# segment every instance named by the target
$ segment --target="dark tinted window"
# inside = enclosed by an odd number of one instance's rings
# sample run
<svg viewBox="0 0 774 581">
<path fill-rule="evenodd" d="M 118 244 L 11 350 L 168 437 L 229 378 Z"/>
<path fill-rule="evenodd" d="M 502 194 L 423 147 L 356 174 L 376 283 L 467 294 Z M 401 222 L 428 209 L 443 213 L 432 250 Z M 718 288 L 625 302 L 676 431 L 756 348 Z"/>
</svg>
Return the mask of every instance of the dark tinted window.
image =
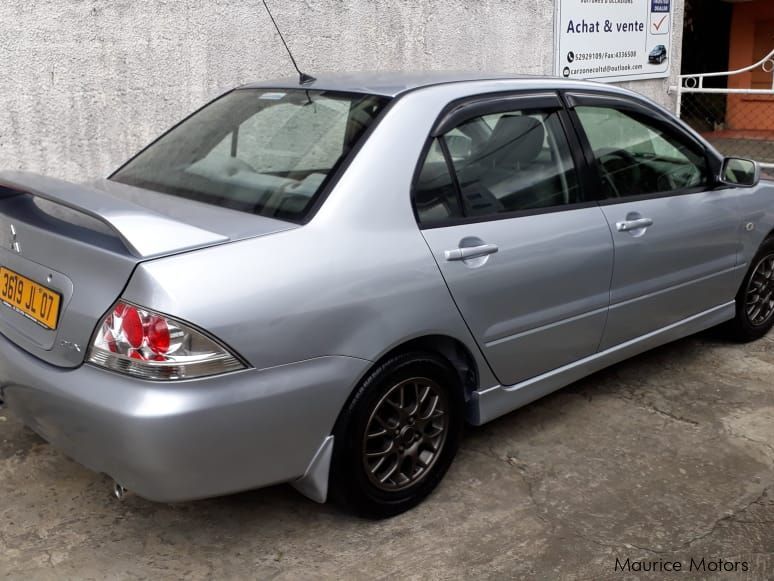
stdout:
<svg viewBox="0 0 774 581">
<path fill-rule="evenodd" d="M 707 162 L 703 151 L 694 144 L 686 143 L 682 138 L 672 134 L 647 117 L 611 108 L 582 106 L 575 108 L 596 158 L 606 191 L 607 197 L 620 197 L 671 192 L 706 185 L 708 179 Z"/>
<path fill-rule="evenodd" d="M 448 162 L 455 173 L 456 183 L 442 170 L 444 157 L 441 148 L 434 144 L 425 163 L 425 168 L 435 168 L 436 179 L 444 183 L 443 192 L 437 189 L 433 199 L 446 200 L 443 211 L 436 205 L 432 219 L 435 223 L 462 215 L 466 217 L 483 217 L 512 212 L 536 210 L 563 206 L 581 201 L 577 175 L 567 141 L 557 111 L 522 110 L 476 117 L 463 123 L 441 137 L 448 153 Z M 422 201 L 428 199 L 426 186 L 420 187 L 425 179 L 420 175 L 418 186 L 415 190 L 415 201 L 420 222 L 424 224 L 429 221 L 424 217 L 429 210 L 422 210 Z M 462 200 L 463 208 L 459 207 L 458 199 Z"/>
<path fill-rule="evenodd" d="M 542 209 L 579 202 L 579 189 L 573 162 L 557 112 L 529 111 L 514 111 L 484 116 L 467 121 L 458 128 L 463 134 L 480 137 L 474 140 L 467 155 L 452 158 L 461 190 L 466 215 L 479 216 L 508 212 Z"/>
<path fill-rule="evenodd" d="M 435 139 L 427 155 L 414 188 L 414 204 L 419 222 L 424 225 L 428 225 L 462 217 L 462 211 L 460 206 L 458 193 L 438 139 Z"/>
<path fill-rule="evenodd" d="M 234 209 L 287 220 L 302 221 L 310 210 L 325 181 L 357 143 L 388 101 L 382 97 L 296 89 L 251 89 L 233 91 L 205 108 L 172 130 L 132 160 L 110 178 L 124 183 Z"/>
</svg>

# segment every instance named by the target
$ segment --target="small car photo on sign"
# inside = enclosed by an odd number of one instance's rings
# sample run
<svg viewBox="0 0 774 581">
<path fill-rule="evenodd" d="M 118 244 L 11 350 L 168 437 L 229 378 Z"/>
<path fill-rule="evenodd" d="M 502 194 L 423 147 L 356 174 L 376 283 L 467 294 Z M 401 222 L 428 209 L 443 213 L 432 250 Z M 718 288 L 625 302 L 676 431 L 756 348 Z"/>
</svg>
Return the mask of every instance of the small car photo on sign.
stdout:
<svg viewBox="0 0 774 581">
<path fill-rule="evenodd" d="M 654 47 L 650 52 L 648 58 L 648 62 L 652 64 L 661 64 L 667 60 L 667 50 L 665 45 L 659 44 Z"/>
</svg>

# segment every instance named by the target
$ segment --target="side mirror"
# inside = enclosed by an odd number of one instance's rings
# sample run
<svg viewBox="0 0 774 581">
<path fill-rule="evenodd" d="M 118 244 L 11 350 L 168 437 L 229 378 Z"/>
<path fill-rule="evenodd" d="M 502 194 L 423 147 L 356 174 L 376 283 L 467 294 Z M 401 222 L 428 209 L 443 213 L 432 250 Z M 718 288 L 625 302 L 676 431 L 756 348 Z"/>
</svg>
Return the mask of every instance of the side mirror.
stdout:
<svg viewBox="0 0 774 581">
<path fill-rule="evenodd" d="M 760 166 L 754 161 L 746 159 L 729 157 L 724 159 L 722 166 L 720 178 L 720 182 L 725 185 L 740 187 L 752 187 L 758 184 L 760 177 Z"/>
</svg>

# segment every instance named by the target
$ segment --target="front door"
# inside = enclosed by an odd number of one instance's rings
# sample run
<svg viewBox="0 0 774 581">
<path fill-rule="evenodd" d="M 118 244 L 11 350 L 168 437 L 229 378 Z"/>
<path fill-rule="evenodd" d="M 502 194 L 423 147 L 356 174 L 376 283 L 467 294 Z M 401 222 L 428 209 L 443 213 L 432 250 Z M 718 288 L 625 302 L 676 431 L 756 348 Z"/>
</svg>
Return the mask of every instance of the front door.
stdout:
<svg viewBox="0 0 774 581">
<path fill-rule="evenodd" d="M 564 127 L 567 121 L 558 98 L 552 104 L 534 108 L 517 106 L 483 115 L 478 101 L 475 117 L 467 119 L 434 140 L 416 182 L 412 198 L 420 227 L 460 311 L 501 384 L 511 385 L 595 353 L 601 339 L 607 313 L 613 258 L 612 239 L 604 216 L 597 204 L 584 198 Z"/>
<path fill-rule="evenodd" d="M 734 300 L 740 277 L 737 262 L 740 234 L 740 215 L 735 191 L 727 189 L 713 189 L 706 153 L 701 145 L 654 113 L 583 98 L 576 99 L 575 114 L 596 160 L 604 199 L 600 203 L 614 239 L 615 262 L 611 288 L 610 311 L 601 347 L 605 349 L 636 338 Z"/>
</svg>

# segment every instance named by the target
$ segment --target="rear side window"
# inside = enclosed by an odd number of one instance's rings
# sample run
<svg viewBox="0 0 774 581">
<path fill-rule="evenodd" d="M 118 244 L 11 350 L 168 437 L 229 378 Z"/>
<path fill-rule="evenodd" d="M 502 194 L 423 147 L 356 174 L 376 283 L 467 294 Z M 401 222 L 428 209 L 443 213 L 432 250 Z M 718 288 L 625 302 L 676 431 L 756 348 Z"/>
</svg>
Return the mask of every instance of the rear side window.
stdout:
<svg viewBox="0 0 774 581">
<path fill-rule="evenodd" d="M 450 219 L 457 219 L 463 217 L 462 209 L 458 192 L 439 139 L 434 139 L 417 179 L 414 191 L 414 205 L 418 220 L 423 224 L 438 224 Z"/>
<path fill-rule="evenodd" d="M 480 218 L 517 212 L 542 210 L 569 205 L 581 201 L 579 184 L 570 150 L 557 111 L 519 110 L 477 117 L 469 120 L 437 139 L 424 162 L 415 190 L 415 208 L 421 225 L 439 225 L 439 221 L 463 217 Z M 422 176 L 430 167 L 441 168 L 440 157 L 445 161 L 453 179 L 444 178 L 447 183 L 444 197 L 448 211 L 430 216 L 420 208 L 426 199 Z M 448 175 L 438 169 L 438 175 Z"/>
<path fill-rule="evenodd" d="M 133 159 L 110 178 L 115 181 L 233 209 L 296 222 L 304 221 L 328 177 L 334 173 L 387 103 L 388 99 L 378 96 L 295 89 L 269 90 L 248 89 L 233 91 L 200 111 L 173 129 Z"/>
</svg>

